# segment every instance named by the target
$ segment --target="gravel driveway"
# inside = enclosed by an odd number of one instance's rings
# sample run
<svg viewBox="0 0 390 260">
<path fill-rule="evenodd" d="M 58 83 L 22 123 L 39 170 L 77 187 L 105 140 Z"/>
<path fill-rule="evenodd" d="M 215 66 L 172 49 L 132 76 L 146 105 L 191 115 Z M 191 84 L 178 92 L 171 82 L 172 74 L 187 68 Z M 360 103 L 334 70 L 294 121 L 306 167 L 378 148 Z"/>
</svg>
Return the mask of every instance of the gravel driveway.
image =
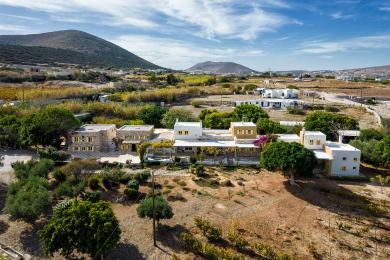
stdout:
<svg viewBox="0 0 390 260">
<path fill-rule="evenodd" d="M 26 161 L 31 160 L 31 159 L 36 157 L 36 153 L 28 151 L 20 150 L 0 150 L 0 155 L 4 156 L 4 158 L 2 162 L 3 164 L 4 165 L 0 167 L 0 182 L 9 184 L 14 178 L 13 170 L 11 164 L 17 161 Z"/>
</svg>

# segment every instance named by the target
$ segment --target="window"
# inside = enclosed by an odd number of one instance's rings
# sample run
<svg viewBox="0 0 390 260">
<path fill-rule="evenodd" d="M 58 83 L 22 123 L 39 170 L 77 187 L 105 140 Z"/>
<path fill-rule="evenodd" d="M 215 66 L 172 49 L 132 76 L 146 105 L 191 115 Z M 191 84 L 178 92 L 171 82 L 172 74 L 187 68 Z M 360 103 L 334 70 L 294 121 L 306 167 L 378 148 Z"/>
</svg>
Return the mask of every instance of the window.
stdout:
<svg viewBox="0 0 390 260">
<path fill-rule="evenodd" d="M 347 169 L 347 167 L 345 166 L 341 166 L 340 169 L 342 171 L 346 171 Z"/>
<path fill-rule="evenodd" d="M 343 157 L 342 160 L 345 161 L 347 160 L 347 157 Z"/>
<path fill-rule="evenodd" d="M 310 145 L 314 145 L 314 140 L 310 139 L 309 142 Z"/>
<path fill-rule="evenodd" d="M 89 148 L 88 146 L 88 151 L 93 151 L 93 147 L 91 145 Z"/>
<path fill-rule="evenodd" d="M 355 157 L 353 159 L 355 162 L 359 160 L 357 159 L 359 158 Z"/>
<path fill-rule="evenodd" d="M 178 131 L 178 134 L 181 135 L 183 134 L 183 131 L 179 130 L 181 131 Z"/>
<path fill-rule="evenodd" d="M 88 142 L 93 142 L 93 137 L 88 137 Z"/>
<path fill-rule="evenodd" d="M 184 131 L 184 134 L 187 135 L 189 134 L 189 131 Z"/>
<path fill-rule="evenodd" d="M 319 145 L 321 144 L 321 140 L 316 140 L 316 144 Z"/>
<path fill-rule="evenodd" d="M 356 170 L 356 167 L 354 165 L 353 170 Z"/>
</svg>

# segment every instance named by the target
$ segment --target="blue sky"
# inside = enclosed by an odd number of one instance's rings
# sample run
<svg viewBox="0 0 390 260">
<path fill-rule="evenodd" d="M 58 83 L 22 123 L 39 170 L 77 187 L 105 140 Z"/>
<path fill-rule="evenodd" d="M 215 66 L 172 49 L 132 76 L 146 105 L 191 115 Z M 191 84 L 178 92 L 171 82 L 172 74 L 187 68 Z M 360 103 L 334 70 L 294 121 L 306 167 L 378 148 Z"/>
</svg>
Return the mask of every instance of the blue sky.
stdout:
<svg viewBox="0 0 390 260">
<path fill-rule="evenodd" d="M 208 60 L 237 62 L 257 70 L 322 69 L 337 69 L 384 65 L 390 65 L 390 0 L 315 0 L 309 1 L 293 0 L 143 0 L 0 0 L 0 34 L 26 34 L 68 29 L 78 29 L 98 36 L 115 43 L 148 60 L 162 66 L 177 69 L 184 69 L 196 63 Z"/>
</svg>

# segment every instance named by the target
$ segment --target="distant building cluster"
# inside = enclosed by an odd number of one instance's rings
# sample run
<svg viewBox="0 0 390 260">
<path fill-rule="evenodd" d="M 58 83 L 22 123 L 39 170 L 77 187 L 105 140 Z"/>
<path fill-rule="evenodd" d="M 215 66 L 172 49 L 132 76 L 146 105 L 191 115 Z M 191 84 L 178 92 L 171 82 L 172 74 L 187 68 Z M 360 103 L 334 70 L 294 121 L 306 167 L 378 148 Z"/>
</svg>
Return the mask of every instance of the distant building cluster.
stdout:
<svg viewBox="0 0 390 260">
<path fill-rule="evenodd" d="M 284 88 L 286 89 L 277 89 L 261 88 L 257 88 L 254 92 L 262 98 L 258 98 L 249 100 L 239 100 L 234 102 L 234 106 L 237 106 L 245 104 L 250 104 L 258 106 L 262 108 L 268 109 L 270 108 L 277 109 L 298 108 L 302 108 L 304 104 L 303 100 L 298 100 L 298 90 L 294 89 Z"/>
</svg>

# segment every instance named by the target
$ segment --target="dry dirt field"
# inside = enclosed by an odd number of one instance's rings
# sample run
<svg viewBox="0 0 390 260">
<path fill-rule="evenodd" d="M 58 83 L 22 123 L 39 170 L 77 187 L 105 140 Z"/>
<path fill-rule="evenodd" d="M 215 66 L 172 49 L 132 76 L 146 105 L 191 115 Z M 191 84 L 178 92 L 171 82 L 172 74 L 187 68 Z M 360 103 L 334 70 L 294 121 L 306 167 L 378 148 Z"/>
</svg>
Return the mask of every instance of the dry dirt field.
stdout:
<svg viewBox="0 0 390 260">
<path fill-rule="evenodd" d="M 265 79 L 248 80 L 252 83 L 263 87 L 272 88 L 283 88 L 289 85 L 293 85 L 301 89 L 330 92 L 342 94 L 361 96 L 361 88 L 363 91 L 363 96 L 372 96 L 390 98 L 390 86 L 383 84 L 379 83 L 361 82 L 350 82 L 332 79 L 318 79 L 303 81 L 295 81 L 290 78 L 272 78 L 278 83 L 272 84 L 264 84 L 263 81 Z"/>
<path fill-rule="evenodd" d="M 201 216 L 222 227 L 224 235 L 234 226 L 252 243 L 260 242 L 270 246 L 277 251 L 282 251 L 299 259 L 314 259 L 314 255 L 327 259 L 375 259 L 390 259 L 390 216 L 389 211 L 390 187 L 385 187 L 382 192 L 378 186 L 361 182 L 344 182 L 321 178 L 316 178 L 298 181 L 299 187 L 291 186 L 282 175 L 250 168 L 232 169 L 223 169 L 219 167 L 207 168 L 208 175 L 220 181 L 230 179 L 234 187 L 214 187 L 194 182 L 190 176 L 176 177 L 159 176 L 155 179 L 162 186 L 160 191 L 171 203 L 175 216 L 169 220 L 162 220 L 158 229 L 157 248 L 153 247 L 151 220 L 139 218 L 136 213 L 137 203 L 129 201 L 118 203 L 114 202 L 121 192 L 105 194 L 104 198 L 110 198 L 115 213 L 120 222 L 121 236 L 120 244 L 105 259 L 171 259 L 173 253 L 183 259 L 201 259 L 187 252 L 178 238 L 181 232 L 188 231 L 199 237 L 199 232 L 195 227 L 193 221 L 194 216 Z M 19 250 L 30 254 L 36 259 L 44 258 L 40 249 L 36 232 L 41 224 L 30 225 L 22 221 L 10 221 L 7 215 L 1 214 L 0 219 L 0 241 Z M 388 211 L 376 217 L 371 203 L 379 204 Z M 5 186 L 1 186 L 0 200 L 2 209 L 4 205 Z M 143 185 L 140 190 L 146 194 L 151 189 Z M 57 256 L 53 259 L 63 259 Z"/>
<path fill-rule="evenodd" d="M 191 105 L 176 105 L 172 107 L 177 108 L 183 108 L 190 111 L 197 117 L 203 109 L 215 109 L 222 112 L 231 112 L 235 109 L 232 105 L 232 100 L 245 100 L 254 99 L 253 95 L 222 95 L 223 104 L 221 106 L 221 96 L 217 95 L 218 96 L 211 96 L 203 98 L 196 98 L 193 100 L 198 100 L 202 102 L 202 107 L 196 108 Z M 338 107 L 341 111 L 339 113 L 353 117 L 359 121 L 359 125 L 361 129 L 378 127 L 377 121 L 373 115 L 365 110 L 358 107 L 352 107 L 344 105 L 323 100 L 315 99 L 314 102 L 315 105 L 329 105 Z M 287 110 L 279 109 L 268 109 L 266 110 L 269 115 L 271 119 L 277 122 L 282 121 L 303 121 L 307 115 L 299 115 L 289 114 Z M 311 98 L 306 98 L 305 101 L 310 104 L 313 102 Z M 307 111 L 308 114 L 311 111 Z"/>
</svg>

